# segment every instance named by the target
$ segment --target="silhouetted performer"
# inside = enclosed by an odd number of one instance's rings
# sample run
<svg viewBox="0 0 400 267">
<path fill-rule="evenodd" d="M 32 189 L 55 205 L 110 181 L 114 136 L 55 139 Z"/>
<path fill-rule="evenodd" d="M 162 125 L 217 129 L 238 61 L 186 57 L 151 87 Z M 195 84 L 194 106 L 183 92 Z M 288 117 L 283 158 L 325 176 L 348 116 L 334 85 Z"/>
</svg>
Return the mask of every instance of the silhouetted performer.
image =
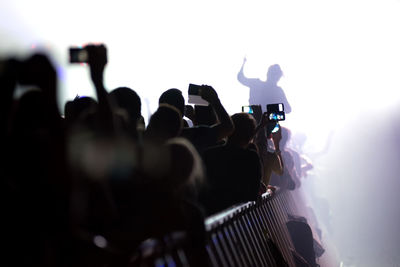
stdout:
<svg viewBox="0 0 400 267">
<path fill-rule="evenodd" d="M 286 96 L 282 88 L 277 85 L 279 81 L 283 74 L 282 70 L 278 64 L 271 65 L 268 70 L 267 75 L 267 80 L 263 81 L 257 78 L 246 78 L 243 72 L 244 66 L 247 60 L 244 58 L 242 66 L 237 76 L 238 81 L 242 84 L 250 88 L 249 105 L 261 105 L 263 110 L 266 111 L 266 105 L 276 103 L 283 103 L 284 105 L 285 113 L 291 113 L 291 107 L 287 100 Z"/>
</svg>

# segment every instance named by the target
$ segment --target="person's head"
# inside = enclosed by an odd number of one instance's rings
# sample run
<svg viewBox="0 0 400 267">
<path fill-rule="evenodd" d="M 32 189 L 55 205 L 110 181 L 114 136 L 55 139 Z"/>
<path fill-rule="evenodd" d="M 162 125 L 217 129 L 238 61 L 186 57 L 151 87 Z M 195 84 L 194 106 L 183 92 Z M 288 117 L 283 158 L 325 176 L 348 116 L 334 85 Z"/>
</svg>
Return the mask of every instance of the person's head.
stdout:
<svg viewBox="0 0 400 267">
<path fill-rule="evenodd" d="M 179 136 L 181 132 L 183 127 L 183 123 L 180 112 L 173 106 L 168 104 L 161 104 L 157 110 L 151 117 L 148 125 L 145 132 L 146 137 L 151 139 L 154 141 L 159 141 L 164 142 L 171 138 Z"/>
<path fill-rule="evenodd" d="M 169 172 L 169 180 L 168 184 L 172 186 L 174 190 L 179 190 L 179 187 L 186 185 L 198 185 L 202 183 L 204 178 L 204 175 L 202 163 L 200 156 L 197 151 L 194 147 L 186 138 L 171 138 L 166 144 L 169 149 L 171 157 Z"/>
<path fill-rule="evenodd" d="M 65 113 L 65 118 L 68 123 L 73 123 L 80 119 L 83 115 L 91 112 L 96 110 L 97 106 L 97 103 L 93 98 L 85 96 L 80 96 L 82 97 L 77 96 L 73 101 L 68 101 L 65 105 L 65 109 L 64 107 Z"/>
<path fill-rule="evenodd" d="M 231 144 L 242 147 L 247 147 L 250 142 L 253 138 L 255 134 L 256 124 L 254 117 L 247 113 L 241 112 L 243 113 L 237 113 L 231 116 L 234 126 L 234 131 L 230 137 L 228 139 L 228 143 Z"/>
<path fill-rule="evenodd" d="M 279 65 L 278 64 L 274 64 L 269 67 L 267 74 L 267 81 L 275 83 L 277 83 L 283 75 L 283 73 Z"/>
<path fill-rule="evenodd" d="M 173 88 L 169 89 L 162 93 L 160 97 L 159 98 L 159 104 L 168 104 L 173 106 L 179 110 L 181 117 L 182 118 L 184 114 L 185 106 L 185 101 L 181 91 L 179 89 Z"/>
<path fill-rule="evenodd" d="M 110 92 L 110 96 L 116 105 L 120 108 L 124 110 L 125 110 L 129 117 L 129 121 L 135 124 L 136 124 L 141 117 L 141 100 L 138 94 L 133 90 L 127 87 L 118 87 Z"/>
</svg>

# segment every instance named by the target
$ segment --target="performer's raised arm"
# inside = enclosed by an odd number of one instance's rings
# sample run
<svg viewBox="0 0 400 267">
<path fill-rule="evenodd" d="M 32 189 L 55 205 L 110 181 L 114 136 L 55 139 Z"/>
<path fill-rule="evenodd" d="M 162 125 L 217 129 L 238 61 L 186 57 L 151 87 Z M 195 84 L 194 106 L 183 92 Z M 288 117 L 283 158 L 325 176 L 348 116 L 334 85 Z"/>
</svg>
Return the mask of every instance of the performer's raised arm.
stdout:
<svg viewBox="0 0 400 267">
<path fill-rule="evenodd" d="M 244 57 L 242 65 L 239 72 L 238 71 L 237 77 L 238 81 L 242 84 L 246 86 L 250 87 L 252 82 L 258 79 L 253 78 L 249 78 L 245 77 L 244 72 L 243 73 L 244 66 L 247 60 L 246 57 Z"/>
</svg>

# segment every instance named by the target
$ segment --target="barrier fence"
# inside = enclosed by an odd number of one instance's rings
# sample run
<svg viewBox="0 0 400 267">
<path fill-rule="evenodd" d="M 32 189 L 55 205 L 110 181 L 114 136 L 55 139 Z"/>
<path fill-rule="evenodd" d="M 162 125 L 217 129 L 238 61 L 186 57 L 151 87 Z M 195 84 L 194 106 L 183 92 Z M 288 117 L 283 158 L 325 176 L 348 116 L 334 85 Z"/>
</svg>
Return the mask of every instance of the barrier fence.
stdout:
<svg viewBox="0 0 400 267">
<path fill-rule="evenodd" d="M 200 259 L 193 256 L 194 252 L 190 245 L 185 242 L 184 234 L 179 233 L 166 237 L 161 243 L 157 240 L 148 240 L 141 249 L 145 259 L 140 260 L 140 264 L 133 266 L 156 266 L 175 267 L 204 266 L 204 262 L 208 262 L 214 267 L 230 267 L 293 266 L 310 266 L 296 253 L 286 224 L 289 220 L 288 214 L 295 215 L 299 213 L 291 191 L 278 191 L 274 194 L 265 193 L 258 202 L 251 202 L 233 207 L 209 217 L 205 221 L 207 237 L 206 246 L 206 255 L 200 255 L 210 259 Z M 298 258 L 303 262 L 299 264 Z"/>
<path fill-rule="evenodd" d="M 263 194 L 261 201 L 247 203 L 210 217 L 205 220 L 208 239 L 206 248 L 212 264 L 212 266 L 252 266 L 295 266 L 293 255 L 293 245 L 286 226 L 288 219 L 288 214 L 293 214 L 297 213 L 295 204 L 289 191 L 281 191 L 273 196 L 269 193 Z"/>
</svg>

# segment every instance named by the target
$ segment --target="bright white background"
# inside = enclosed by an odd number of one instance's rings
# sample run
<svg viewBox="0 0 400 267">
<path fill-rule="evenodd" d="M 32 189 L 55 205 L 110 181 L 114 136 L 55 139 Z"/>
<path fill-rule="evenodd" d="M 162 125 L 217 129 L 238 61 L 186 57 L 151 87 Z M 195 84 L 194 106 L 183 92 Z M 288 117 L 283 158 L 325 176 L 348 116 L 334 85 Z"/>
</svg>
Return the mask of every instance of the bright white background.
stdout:
<svg viewBox="0 0 400 267">
<path fill-rule="evenodd" d="M 67 50 L 70 45 L 79 45 L 89 42 L 104 42 L 109 48 L 109 62 L 106 75 L 106 85 L 110 89 L 120 86 L 128 86 L 138 92 L 142 99 L 143 107 L 142 114 L 146 117 L 156 109 L 158 96 L 168 88 L 177 87 L 186 94 L 188 83 L 209 84 L 215 88 L 229 113 L 239 112 L 248 99 L 248 90 L 235 79 L 245 55 L 248 59 L 245 70 L 246 76 L 264 79 L 269 66 L 278 62 L 285 74 L 280 83 L 285 92 L 293 110 L 284 124 L 296 132 L 304 132 L 309 137 L 304 149 L 314 160 L 315 167 L 313 185 L 318 195 L 329 201 L 333 227 L 330 237 L 336 245 L 345 266 L 390 266 L 399 261 L 400 237 L 397 228 L 400 223 L 400 210 L 394 203 L 399 201 L 398 192 L 400 188 L 398 169 L 400 142 L 398 136 L 400 92 L 400 0 L 272 1 L 165 1 L 161 0 L 139 1 L 97 1 L 3 0 L 0 5 L 0 55 L 23 54 L 44 46 L 52 55 L 58 66 L 61 91 L 59 97 L 60 108 L 76 95 L 94 95 L 85 66 L 72 66 L 67 63 Z M 328 151 L 325 155 L 314 156 L 326 146 L 328 135 L 332 136 Z"/>
</svg>

